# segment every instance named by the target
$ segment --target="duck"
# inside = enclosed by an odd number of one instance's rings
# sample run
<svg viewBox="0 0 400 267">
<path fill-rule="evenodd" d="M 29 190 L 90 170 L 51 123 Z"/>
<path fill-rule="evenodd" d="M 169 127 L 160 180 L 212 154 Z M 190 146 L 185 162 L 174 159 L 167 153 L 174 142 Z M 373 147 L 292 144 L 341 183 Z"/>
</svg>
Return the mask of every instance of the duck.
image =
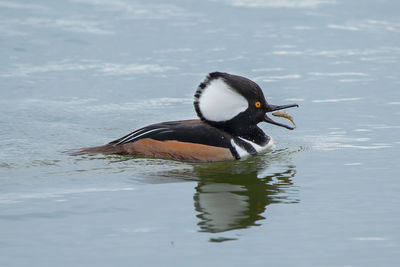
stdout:
<svg viewBox="0 0 400 267">
<path fill-rule="evenodd" d="M 128 154 L 136 156 L 194 162 L 209 162 L 238 160 L 257 155 L 273 146 L 273 139 L 257 126 L 260 122 L 265 122 L 291 130 L 295 128 L 272 120 L 266 113 L 299 106 L 298 104 L 276 105 L 269 104 L 265 98 L 262 90 L 258 84 L 247 78 L 222 72 L 212 72 L 207 75 L 204 81 L 200 83 L 194 95 L 194 109 L 199 119 L 172 121 L 153 124 L 136 130 L 122 137 L 101 146 L 82 148 L 71 151 L 70 155 L 95 154 Z"/>
</svg>

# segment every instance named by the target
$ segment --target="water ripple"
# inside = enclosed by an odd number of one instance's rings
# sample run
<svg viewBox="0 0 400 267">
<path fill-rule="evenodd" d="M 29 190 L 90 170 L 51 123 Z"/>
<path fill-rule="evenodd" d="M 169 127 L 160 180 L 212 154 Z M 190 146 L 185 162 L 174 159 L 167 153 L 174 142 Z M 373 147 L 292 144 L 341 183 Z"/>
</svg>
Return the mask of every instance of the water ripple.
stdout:
<svg viewBox="0 0 400 267">
<path fill-rule="evenodd" d="M 258 8 L 315 8 L 321 5 L 330 4 L 336 4 L 336 1 L 330 0 L 226 0 L 222 1 L 229 5 L 237 7 Z"/>
<path fill-rule="evenodd" d="M 308 73 L 313 76 L 327 76 L 332 77 L 349 76 L 368 76 L 368 74 L 359 72 L 349 72 L 331 73 L 325 73 L 313 72 Z"/>
<path fill-rule="evenodd" d="M 39 5 L 33 4 L 26 4 L 28 3 L 21 4 L 9 1 L 0 1 L 0 7 L 4 8 L 19 9 L 41 9 L 43 10 L 48 8 Z"/>
<path fill-rule="evenodd" d="M 346 98 L 330 99 L 313 100 L 311 101 L 314 103 L 334 103 L 339 102 L 356 101 L 364 99 L 360 97 L 353 97 L 351 98 Z"/>
<path fill-rule="evenodd" d="M 42 199 L 62 197 L 66 195 L 75 194 L 89 193 L 98 192 L 107 192 L 126 191 L 130 191 L 135 189 L 131 187 L 115 187 L 113 188 L 86 188 L 72 189 L 54 190 L 46 192 L 22 193 L 8 193 L 0 195 L 0 204 L 18 203 L 25 200 L 36 199 Z"/>
<path fill-rule="evenodd" d="M 369 138 L 356 137 L 346 136 L 340 133 L 329 133 L 328 135 L 322 136 L 307 136 L 307 138 L 314 141 L 312 147 L 315 149 L 325 151 L 329 151 L 341 149 L 359 149 L 364 150 L 379 149 L 383 149 L 392 147 L 392 144 L 386 143 L 370 143 L 371 139 Z"/>
<path fill-rule="evenodd" d="M 0 21 L 1 24 L 5 25 L 5 29 L 12 29 L 19 25 L 31 27 L 37 27 L 56 28 L 61 30 L 82 33 L 88 33 L 98 35 L 109 35 L 115 33 L 107 28 L 106 30 L 107 25 L 102 22 L 98 21 L 86 20 L 79 19 L 63 18 L 53 19 L 49 18 L 29 17 L 30 18 L 18 19 L 5 19 Z M 23 32 L 27 35 L 28 33 Z"/>
<path fill-rule="evenodd" d="M 0 77 L 15 77 L 28 76 L 34 74 L 51 72 L 58 71 L 77 71 L 90 70 L 96 72 L 94 73 L 105 75 L 121 75 L 144 74 L 159 72 L 165 72 L 179 69 L 172 66 L 163 66 L 156 64 L 128 64 L 106 63 L 82 60 L 79 62 L 69 62 L 69 60 L 65 60 L 60 62 L 50 62 L 43 65 L 21 64 L 14 64 L 14 68 L 8 71 L 0 72 Z"/>
<path fill-rule="evenodd" d="M 362 31 L 391 32 L 400 32 L 400 24 L 398 23 L 391 22 L 382 20 L 372 20 L 367 20 L 357 21 L 353 22 L 349 22 L 345 24 L 331 24 L 327 25 L 327 28 L 338 30 L 353 31 Z"/>
<path fill-rule="evenodd" d="M 300 74 L 288 74 L 286 75 L 278 75 L 266 76 L 262 76 L 254 77 L 253 80 L 257 82 L 274 82 L 278 80 L 287 80 L 298 79 L 302 77 Z"/>
<path fill-rule="evenodd" d="M 170 4 L 145 4 L 134 2 L 127 2 L 116 0 L 112 1 L 102 0 L 71 0 L 78 4 L 82 4 L 91 5 L 97 8 L 101 9 L 105 11 L 120 12 L 127 14 L 126 19 L 139 19 L 143 20 L 156 19 L 168 19 L 177 17 L 179 18 L 183 18 L 196 16 L 196 14 L 190 12 L 178 6 Z"/>
</svg>

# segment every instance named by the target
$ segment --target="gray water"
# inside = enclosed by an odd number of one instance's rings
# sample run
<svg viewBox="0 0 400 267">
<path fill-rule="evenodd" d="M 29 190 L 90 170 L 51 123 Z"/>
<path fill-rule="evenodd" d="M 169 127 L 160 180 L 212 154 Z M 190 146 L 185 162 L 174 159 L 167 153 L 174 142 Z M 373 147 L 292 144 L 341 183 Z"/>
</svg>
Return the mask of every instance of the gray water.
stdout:
<svg viewBox="0 0 400 267">
<path fill-rule="evenodd" d="M 399 175 L 400 139 L 400 1 L 293 0 L 135 1 L 120 0 L 22 1 L 0 0 L 0 266 L 400 266 L 400 179 Z M 273 104 L 299 103 L 300 108 L 288 110 L 297 124 L 295 131 L 264 124 L 260 126 L 276 141 L 275 149 L 258 157 L 240 161 L 200 164 L 122 156 L 67 156 L 61 152 L 70 149 L 104 144 L 140 127 L 156 122 L 195 118 L 192 96 L 197 86 L 210 71 L 225 71 L 253 79 L 261 86 L 268 101 Z"/>
</svg>

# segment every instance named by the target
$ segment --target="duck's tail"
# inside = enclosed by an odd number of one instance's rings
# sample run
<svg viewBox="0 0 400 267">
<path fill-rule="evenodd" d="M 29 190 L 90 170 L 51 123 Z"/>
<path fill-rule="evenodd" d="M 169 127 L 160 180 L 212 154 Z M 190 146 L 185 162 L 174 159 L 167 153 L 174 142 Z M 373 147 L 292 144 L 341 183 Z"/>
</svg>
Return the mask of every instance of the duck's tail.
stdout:
<svg viewBox="0 0 400 267">
<path fill-rule="evenodd" d="M 69 155 L 74 156 L 86 154 L 125 154 L 126 152 L 121 145 L 107 144 L 102 146 L 90 147 L 77 149 L 73 149 L 63 152 Z"/>
</svg>

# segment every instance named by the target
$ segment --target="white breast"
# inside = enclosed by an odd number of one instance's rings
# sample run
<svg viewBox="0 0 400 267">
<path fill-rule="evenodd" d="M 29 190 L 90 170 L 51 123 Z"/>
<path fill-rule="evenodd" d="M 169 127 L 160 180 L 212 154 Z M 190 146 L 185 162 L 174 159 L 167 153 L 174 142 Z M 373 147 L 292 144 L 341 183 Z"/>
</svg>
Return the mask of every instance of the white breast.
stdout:
<svg viewBox="0 0 400 267">
<path fill-rule="evenodd" d="M 258 152 L 256 153 L 260 153 L 273 148 L 274 146 L 274 142 L 272 138 L 270 140 L 266 145 L 262 146 L 259 145 L 249 140 L 239 137 L 240 139 L 249 144 Z M 234 147 L 238 154 L 241 159 L 244 158 L 248 157 L 250 154 L 243 148 L 239 145 L 232 139 L 231 140 L 231 145 Z"/>
</svg>

